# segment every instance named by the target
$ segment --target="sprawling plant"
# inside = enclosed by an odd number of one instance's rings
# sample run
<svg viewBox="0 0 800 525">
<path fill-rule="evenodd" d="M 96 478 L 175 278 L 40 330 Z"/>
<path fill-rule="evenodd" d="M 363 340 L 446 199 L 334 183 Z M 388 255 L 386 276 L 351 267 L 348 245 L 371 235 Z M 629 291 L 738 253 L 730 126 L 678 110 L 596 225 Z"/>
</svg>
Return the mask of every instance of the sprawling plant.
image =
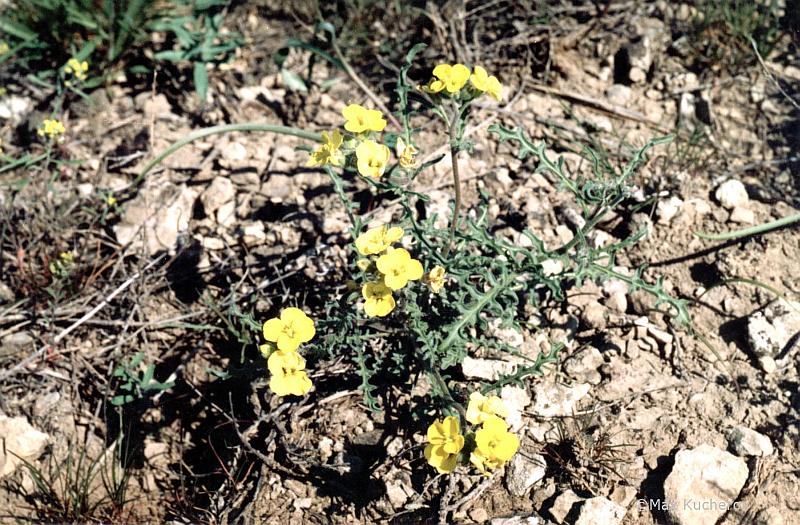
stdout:
<svg viewBox="0 0 800 525">
<path fill-rule="evenodd" d="M 450 472 L 460 463 L 469 462 L 485 475 L 504 464 L 516 451 L 520 442 L 508 429 L 506 408 L 497 395 L 484 396 L 509 384 L 521 384 L 529 376 L 541 375 L 543 366 L 557 359 L 558 344 L 534 357 L 524 355 L 500 337 L 498 326 L 520 328 L 526 304 L 536 307 L 547 297 L 563 300 L 567 289 L 586 280 L 618 279 L 656 295 L 658 304 L 667 304 L 680 323 L 690 322 L 684 303 L 667 295 L 659 282 L 645 283 L 640 274 L 626 275 L 615 270 L 615 254 L 640 238 L 640 234 L 606 247 L 596 247 L 586 240 L 592 230 L 631 194 L 630 179 L 649 149 L 670 139 L 655 139 L 639 150 L 620 173 L 597 168 L 593 178 L 573 177 L 566 172 L 563 160 L 547 158 L 544 144 L 534 144 L 522 130 L 493 125 L 489 128 L 501 141 L 513 143 L 521 159 L 531 159 L 540 171 L 548 172 L 573 196 L 583 213 L 584 225 L 569 243 L 549 251 L 542 240 L 529 230 L 522 232 L 529 242 L 520 245 L 494 234 L 488 218 L 488 199 L 484 194 L 474 213 L 463 214 L 458 156 L 473 150 L 464 133 L 475 101 L 485 96 L 501 101 L 503 85 L 480 66 L 437 64 L 430 82 L 414 90 L 406 77 L 420 45 L 409 52 L 396 84 L 401 130 L 389 133 L 383 113 L 353 103 L 342 110 L 343 127 L 322 134 L 321 145 L 311 153 L 307 166 L 320 166 L 328 173 L 350 219 L 353 244 L 351 254 L 353 281 L 344 295 L 330 302 L 319 322 L 321 335 L 316 346 L 329 356 L 354 356 L 361 379 L 361 388 L 367 405 L 378 410 L 377 376 L 390 378 L 389 382 L 410 385 L 424 375 L 430 383 L 430 403 L 446 417 L 430 424 L 425 457 L 439 472 Z M 452 165 L 454 200 L 448 228 L 437 227 L 436 215 L 421 219 L 414 204 L 429 197 L 410 189 L 417 176 L 437 160 L 421 164 L 410 117 L 425 110 L 437 116 L 448 134 Z M 452 373 L 471 351 L 480 348 L 512 354 L 523 363 L 512 373 L 471 393 L 465 409 L 466 389 Z M 376 224 L 358 213 L 345 188 L 348 171 L 367 182 L 375 193 L 394 195 L 403 213 L 389 224 Z M 305 363 L 294 348 L 284 353 L 279 346 L 267 349 L 271 372 L 279 377 L 294 377 L 295 393 L 304 394 L 311 386 L 302 370 Z M 265 323 L 265 338 L 274 341 L 277 318 Z M 286 333 L 299 334 L 298 327 L 286 325 Z M 273 360 L 289 363 L 285 368 L 273 367 Z M 273 389 L 278 395 L 287 389 Z"/>
</svg>

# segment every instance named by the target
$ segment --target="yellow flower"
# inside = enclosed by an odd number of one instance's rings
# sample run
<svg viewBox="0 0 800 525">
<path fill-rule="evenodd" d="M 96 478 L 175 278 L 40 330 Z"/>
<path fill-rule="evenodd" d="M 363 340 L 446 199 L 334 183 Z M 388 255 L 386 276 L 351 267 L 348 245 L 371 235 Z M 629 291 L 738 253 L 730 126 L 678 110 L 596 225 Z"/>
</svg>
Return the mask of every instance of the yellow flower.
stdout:
<svg viewBox="0 0 800 525">
<path fill-rule="evenodd" d="M 358 259 L 356 263 L 357 268 L 362 271 L 366 271 L 370 266 L 372 262 L 368 259 Z"/>
<path fill-rule="evenodd" d="M 437 420 L 428 427 L 427 436 L 429 443 L 424 450 L 424 455 L 429 464 L 434 467 L 441 473 L 448 473 L 453 471 L 457 465 L 458 455 L 464 445 L 464 437 L 460 434 L 459 421 L 455 416 L 448 416 L 441 420 Z"/>
<path fill-rule="evenodd" d="M 336 166 L 343 166 L 345 161 L 344 154 L 340 150 L 343 140 L 343 136 L 338 130 L 334 130 L 331 134 L 324 132 L 322 134 L 323 142 L 321 146 L 314 151 L 312 153 L 306 164 L 306 167 L 313 167 L 328 164 Z"/>
<path fill-rule="evenodd" d="M 502 466 L 516 453 L 519 447 L 519 441 L 516 435 L 508 432 L 508 426 L 500 417 L 492 416 L 484 421 L 482 427 L 475 434 L 476 449 L 470 455 L 470 462 L 485 475 L 489 475 L 491 471 Z"/>
<path fill-rule="evenodd" d="M 9 52 L 10 48 L 8 44 L 4 41 L 0 41 L 0 55 L 3 55 Z"/>
<path fill-rule="evenodd" d="M 113 206 L 118 202 L 116 198 L 114 196 L 110 195 L 106 198 L 106 204 L 109 206 Z"/>
<path fill-rule="evenodd" d="M 404 140 L 398 136 L 396 146 L 396 153 L 401 167 L 408 169 L 414 168 L 419 164 L 415 158 L 418 153 L 417 148 L 411 144 L 406 144 Z"/>
<path fill-rule="evenodd" d="M 59 257 L 60 261 L 65 264 L 70 264 L 74 262 L 74 254 L 71 252 L 60 252 Z"/>
<path fill-rule="evenodd" d="M 476 391 L 470 394 L 470 398 L 466 414 L 466 420 L 471 423 L 478 425 L 493 417 L 498 416 L 503 418 L 508 416 L 508 410 L 500 398 L 494 395 L 487 397 Z"/>
<path fill-rule="evenodd" d="M 54 139 L 59 137 L 65 133 L 65 128 L 59 120 L 55 119 L 46 119 L 42 124 L 37 131 L 38 136 L 46 137 L 50 139 Z"/>
<path fill-rule="evenodd" d="M 63 68 L 64 72 L 68 74 L 72 74 L 77 79 L 82 81 L 86 80 L 87 76 L 88 66 L 88 62 L 84 61 L 80 62 L 75 58 L 70 58 L 67 63 Z"/>
<path fill-rule="evenodd" d="M 344 128 L 351 133 L 361 133 L 367 131 L 373 131 L 380 132 L 386 127 L 387 122 L 383 117 L 381 111 L 368 109 L 358 104 L 351 104 L 342 109 L 342 114 L 346 121 Z"/>
<path fill-rule="evenodd" d="M 362 295 L 365 300 L 364 310 L 367 316 L 374 317 L 383 317 L 387 315 L 394 309 L 396 304 L 390 289 L 383 282 L 368 282 L 363 285 L 362 290 Z"/>
<path fill-rule="evenodd" d="M 443 287 L 445 283 L 445 269 L 442 267 L 437 265 L 429 272 L 427 276 L 426 281 L 432 292 L 436 293 L 440 292 Z"/>
<path fill-rule="evenodd" d="M 310 341 L 315 336 L 315 329 L 313 321 L 301 310 L 294 307 L 283 309 L 279 318 L 272 318 L 265 322 L 263 326 L 263 332 L 264 338 L 268 341 L 276 343 L 279 352 L 291 352 L 296 350 L 300 344 Z"/>
<path fill-rule="evenodd" d="M 435 79 L 432 79 L 428 87 L 430 91 L 437 93 L 445 90 L 451 94 L 458 92 L 466 83 L 470 76 L 470 72 L 468 68 L 462 64 L 448 65 L 450 64 L 439 64 L 434 68 L 433 73 Z"/>
<path fill-rule="evenodd" d="M 399 227 L 388 227 L 384 225 L 369 230 L 363 233 L 356 239 L 355 244 L 357 249 L 360 254 L 365 256 L 383 253 L 392 243 L 401 239 L 404 234 L 404 230 Z"/>
<path fill-rule="evenodd" d="M 371 140 L 363 140 L 356 148 L 357 167 L 360 174 L 364 176 L 376 179 L 383 175 L 390 156 L 390 151 L 388 147 Z"/>
<path fill-rule="evenodd" d="M 275 352 L 271 354 L 268 360 L 268 368 L 272 375 L 269 384 L 270 389 L 276 394 L 280 396 L 292 395 L 301 396 L 306 394 L 311 388 L 312 384 L 305 371 L 305 360 L 296 352 Z"/>
<path fill-rule="evenodd" d="M 406 286 L 409 280 L 416 280 L 421 278 L 423 274 L 423 268 L 421 262 L 415 259 L 412 259 L 408 251 L 402 248 L 395 249 L 390 247 L 385 254 L 380 256 L 375 263 L 378 269 L 384 276 L 384 282 L 387 287 L 393 290 L 399 290 Z"/>
<path fill-rule="evenodd" d="M 269 358 L 271 354 L 277 350 L 275 343 L 271 342 L 267 342 L 259 346 L 259 350 L 261 354 L 264 358 Z"/>
<path fill-rule="evenodd" d="M 499 102 L 502 97 L 502 85 L 498 79 L 494 76 L 489 76 L 485 69 L 480 66 L 475 66 L 472 74 L 470 77 L 470 81 L 473 87 L 480 92 L 489 94 L 492 97 Z"/>
</svg>

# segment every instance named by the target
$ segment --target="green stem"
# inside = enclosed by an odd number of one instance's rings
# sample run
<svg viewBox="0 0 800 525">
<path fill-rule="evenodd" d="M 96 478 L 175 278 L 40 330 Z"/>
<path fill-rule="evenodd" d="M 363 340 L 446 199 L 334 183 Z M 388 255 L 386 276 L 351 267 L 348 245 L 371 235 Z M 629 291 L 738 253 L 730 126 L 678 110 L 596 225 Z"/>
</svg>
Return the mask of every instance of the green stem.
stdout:
<svg viewBox="0 0 800 525">
<path fill-rule="evenodd" d="M 430 367 L 427 370 L 428 376 L 438 387 L 446 397 L 450 404 L 456 408 L 463 417 L 465 413 L 463 406 L 454 399 L 450 390 L 440 373 L 436 368 Z"/>
<path fill-rule="evenodd" d="M 586 222 L 586 223 L 579 233 L 575 234 L 572 239 L 561 247 L 556 249 L 555 253 L 560 254 L 564 254 L 573 247 L 590 232 L 594 229 L 594 228 L 603 218 L 609 210 L 614 207 L 604 206 L 595 212 L 590 220 Z"/>
<path fill-rule="evenodd" d="M 331 179 L 336 193 L 345 208 L 345 210 L 351 223 L 351 235 L 354 240 L 357 236 L 361 227 L 361 223 L 353 212 L 352 205 L 345 192 L 342 179 L 338 175 L 333 168 L 328 165 L 323 167 Z"/>
<path fill-rule="evenodd" d="M 445 249 L 444 257 L 447 258 L 451 250 L 453 244 L 458 222 L 461 205 L 461 194 L 460 179 L 457 155 L 458 155 L 457 132 L 457 128 L 459 119 L 456 114 L 450 124 L 449 135 L 450 133 L 450 146 L 452 166 L 452 170 L 454 187 L 454 206 L 447 245 Z"/>
<path fill-rule="evenodd" d="M 703 232 L 694 232 L 694 235 L 700 238 L 710 240 L 726 240 L 768 232 L 800 221 L 800 213 L 755 226 L 736 231 L 719 234 L 711 234 Z"/>
<path fill-rule="evenodd" d="M 27 155 L 21 158 L 15 160 L 1 167 L 0 168 L 0 173 L 2 173 L 23 165 L 26 167 L 30 165 L 38 162 L 47 158 L 48 154 L 47 153 L 43 153 L 36 156 Z"/>
<path fill-rule="evenodd" d="M 139 184 L 149 172 L 166 158 L 171 155 L 184 146 L 192 142 L 214 134 L 217 134 L 240 131 L 254 131 L 269 132 L 299 137 L 305 139 L 317 142 L 321 142 L 321 138 L 320 134 L 296 128 L 279 125 L 275 125 L 254 123 L 243 123 L 239 124 L 219 125 L 201 129 L 193 132 L 175 143 L 158 155 L 147 164 L 131 185 Z"/>
</svg>

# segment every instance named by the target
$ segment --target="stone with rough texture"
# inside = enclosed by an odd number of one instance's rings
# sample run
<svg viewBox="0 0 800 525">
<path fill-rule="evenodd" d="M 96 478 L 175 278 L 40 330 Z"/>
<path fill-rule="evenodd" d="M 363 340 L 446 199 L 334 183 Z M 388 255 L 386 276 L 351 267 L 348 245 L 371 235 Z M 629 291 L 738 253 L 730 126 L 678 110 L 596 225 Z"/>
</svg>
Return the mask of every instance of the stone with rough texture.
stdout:
<svg viewBox="0 0 800 525">
<path fill-rule="evenodd" d="M 485 509 L 481 507 L 477 507 L 470 510 L 469 515 L 472 520 L 478 523 L 485 523 L 489 518 L 489 514 Z"/>
<path fill-rule="evenodd" d="M 622 84 L 612 84 L 605 92 L 606 97 L 610 102 L 619 106 L 626 106 L 631 98 L 632 94 L 631 88 Z"/>
<path fill-rule="evenodd" d="M 501 389 L 500 396 L 509 412 L 508 416 L 505 418 L 513 432 L 523 427 L 522 412 L 531 402 L 531 398 L 526 389 L 524 388 L 511 385 L 506 385 Z"/>
<path fill-rule="evenodd" d="M 729 220 L 732 222 L 744 224 L 755 224 L 756 220 L 755 217 L 755 213 L 751 209 L 739 206 L 733 209 L 730 214 Z"/>
<path fill-rule="evenodd" d="M 565 363 L 565 372 L 577 380 L 586 381 L 595 385 L 601 383 L 601 376 L 597 369 L 604 364 L 603 356 L 597 348 L 590 346 L 585 346 L 568 359 Z"/>
<path fill-rule="evenodd" d="M 179 233 L 187 230 L 192 215 L 197 193 L 183 184 L 178 186 L 169 182 L 155 183 L 142 189 L 137 197 L 127 204 L 122 220 L 114 228 L 118 243 L 124 245 L 143 246 L 148 255 L 152 255 L 159 251 L 172 249 L 175 245 Z"/>
<path fill-rule="evenodd" d="M 770 356 L 764 356 L 759 356 L 758 361 L 759 367 L 767 374 L 771 374 L 777 371 L 777 364 L 775 360 Z"/>
<path fill-rule="evenodd" d="M 619 525 L 622 521 L 626 513 L 626 508 L 603 497 L 595 497 L 585 500 L 579 509 L 579 513 L 574 525 L 593 525 L 597 524 L 610 525 Z"/>
<path fill-rule="evenodd" d="M 555 498 L 551 507 L 548 511 L 556 523 L 560 524 L 564 523 L 565 518 L 570 514 L 574 505 L 584 500 L 571 490 L 568 489 Z"/>
<path fill-rule="evenodd" d="M 27 97 L 23 97 L 16 95 L 8 95 L 1 98 L 0 101 L 0 120 L 8 120 L 14 125 L 21 123 L 27 113 L 32 109 L 33 105 L 32 100 Z"/>
<path fill-rule="evenodd" d="M 732 451 L 739 456 L 770 456 L 774 451 L 773 445 L 768 437 L 758 432 L 743 426 L 736 426 L 729 431 L 727 437 L 729 445 Z"/>
<path fill-rule="evenodd" d="M 800 302 L 780 299 L 767 307 L 762 311 L 757 312 L 748 318 L 748 338 L 751 347 L 756 356 L 777 356 L 788 344 L 793 337 L 800 332 Z"/>
<path fill-rule="evenodd" d="M 506 484 L 509 490 L 514 496 L 521 497 L 527 496 L 531 488 L 545 477 L 546 471 L 546 463 L 544 457 L 538 454 L 528 455 L 524 453 L 517 453 L 512 458 L 508 465 L 506 473 Z"/>
<path fill-rule="evenodd" d="M 684 201 L 676 196 L 673 196 L 666 200 L 659 200 L 657 206 L 657 214 L 659 218 L 658 223 L 661 224 L 669 224 L 672 220 L 682 209 Z"/>
<path fill-rule="evenodd" d="M 16 349 L 28 347 L 35 342 L 34 338 L 29 333 L 20 331 L 3 336 L 0 340 L 0 346 Z"/>
<path fill-rule="evenodd" d="M 748 477 L 749 472 L 746 462 L 741 458 L 707 444 L 703 444 L 693 449 L 680 451 L 676 454 L 674 465 L 664 484 L 664 496 L 668 507 L 667 514 L 676 525 L 703 525 L 715 523 L 735 502 Z"/>
<path fill-rule="evenodd" d="M 39 431 L 32 427 L 25 417 L 18 417 L 10 418 L 4 415 L 0 415 L 0 479 L 12 473 L 23 460 L 30 462 L 36 459 L 42 453 L 50 438 L 48 434 Z"/>
<path fill-rule="evenodd" d="M 739 207 L 746 207 L 749 201 L 749 197 L 746 188 L 742 182 L 734 179 L 731 179 L 720 185 L 715 192 L 715 197 L 725 209 L 732 210 Z"/>
<path fill-rule="evenodd" d="M 482 379 L 494 381 L 503 375 L 511 374 L 515 371 L 516 364 L 505 361 L 493 359 L 473 358 L 467 356 L 462 363 L 462 372 L 467 379 Z"/>
<path fill-rule="evenodd" d="M 514 517 L 502 518 L 495 518 L 491 520 L 490 525 L 540 525 L 540 519 L 536 516 L 512 516 Z"/>
<path fill-rule="evenodd" d="M 585 383 L 580 383 L 570 387 L 560 384 L 546 383 L 537 385 L 535 392 L 535 397 L 532 411 L 534 415 L 542 417 L 557 417 L 570 416 L 575 413 L 578 402 L 587 395 L 590 389 L 590 385 Z"/>
<path fill-rule="evenodd" d="M 203 192 L 200 197 L 206 215 L 211 216 L 221 207 L 235 198 L 235 189 L 231 180 L 226 177 L 215 177 L 207 188 Z"/>
</svg>

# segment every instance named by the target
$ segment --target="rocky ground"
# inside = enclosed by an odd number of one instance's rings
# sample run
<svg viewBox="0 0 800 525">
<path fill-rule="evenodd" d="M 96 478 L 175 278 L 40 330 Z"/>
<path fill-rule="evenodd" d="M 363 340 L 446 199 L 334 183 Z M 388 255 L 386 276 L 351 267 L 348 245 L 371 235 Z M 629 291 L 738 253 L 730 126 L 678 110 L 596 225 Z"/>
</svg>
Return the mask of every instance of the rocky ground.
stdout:
<svg viewBox="0 0 800 525">
<path fill-rule="evenodd" d="M 0 193 L 4 217 L 0 295 L 0 440 L 0 521 L 42 518 L 42 485 L 34 474 L 91 488 L 98 515 L 119 522 L 369 523 L 620 524 L 800 523 L 800 352 L 800 232 L 796 227 L 727 242 L 701 240 L 694 232 L 720 233 L 796 214 L 800 201 L 798 41 L 789 28 L 767 57 L 757 57 L 714 24 L 695 32 L 698 11 L 688 4 L 607 4 L 607 9 L 555 7 L 545 30 L 512 9 L 502 33 L 502 15 L 467 15 L 470 30 L 498 31 L 498 46 L 479 46 L 447 27 L 448 10 L 428 6 L 429 44 L 420 62 L 484 60 L 505 84 L 503 105 L 485 104 L 469 133 L 477 147 L 462 169 L 468 208 L 486 190 L 497 233 L 519 243 L 528 227 L 553 247 L 572 237 L 582 218 L 565 194 L 486 130 L 491 122 L 523 126 L 535 140 L 546 140 L 551 156 L 562 155 L 571 173 L 590 175 L 592 166 L 582 148 L 588 144 L 616 165 L 651 138 L 674 132 L 674 142 L 657 148 L 635 178 L 638 190 L 631 203 L 602 225 L 591 241 L 602 246 L 647 226 L 648 234 L 616 261 L 623 272 L 643 267 L 646 280 L 664 277 L 666 290 L 689 301 L 694 330 L 679 330 L 646 293 L 614 280 L 570 289 L 566 301 L 549 303 L 503 337 L 533 356 L 551 339 L 565 343 L 557 364 L 543 377 L 502 389 L 522 450 L 504 470 L 488 478 L 475 474 L 436 476 L 422 458 L 424 424 L 409 423 L 410 395 L 424 395 L 425 384 L 395 394 L 377 414 L 364 407 L 353 365 L 337 361 L 313 363 L 315 392 L 297 402 L 269 395 L 263 375 L 228 373 L 257 358 L 257 332 L 241 313 L 255 311 L 259 323 L 287 302 L 319 308 L 318 290 L 343 282 L 348 253 L 347 216 L 324 172 L 303 167 L 307 157 L 300 139 L 252 132 L 210 136 L 178 151 L 136 187 L 133 181 L 151 157 L 202 125 L 254 121 L 323 130 L 339 125 L 343 106 L 368 99 L 343 72 L 317 67 L 310 93 L 293 92 L 264 58 L 304 27 L 288 12 L 241 6 L 235 13 L 236 28 L 253 38 L 253 51 L 212 73 L 211 106 L 199 117 L 190 92 L 114 84 L 69 107 L 64 159 L 56 178 Z M 109 403 L 115 370 L 139 351 L 172 388 L 118 410 Z M 41 115 L 41 100 L 23 84 L 0 99 L 4 145 L 14 153 L 28 148 L 23 130 Z M 413 182 L 430 199 L 427 212 L 446 216 L 451 195 L 448 156 Z M 479 351 L 461 365 L 465 381 L 492 380 L 517 363 Z M 120 474 L 109 460 L 122 446 L 131 459 L 126 503 L 100 499 Z M 66 250 L 75 254 L 75 272 L 55 300 L 47 264 Z M 430 121 L 420 117 L 422 155 L 431 160 L 443 152 L 448 139 Z M 354 56 L 362 75 L 380 90 L 384 76 Z M 285 66 L 304 72 L 309 54 L 293 52 Z M 368 213 L 377 209 L 357 180 L 353 191 Z M 729 61 L 708 56 L 707 49 L 725 43 Z M 397 210 L 383 201 L 374 218 L 388 220 Z M 13 171 L 0 175 L 7 189 L 26 174 Z M 104 306 L 74 330 L 63 332 L 98 304 Z M 122 196 L 114 205 L 104 197 L 109 190 Z"/>
</svg>

